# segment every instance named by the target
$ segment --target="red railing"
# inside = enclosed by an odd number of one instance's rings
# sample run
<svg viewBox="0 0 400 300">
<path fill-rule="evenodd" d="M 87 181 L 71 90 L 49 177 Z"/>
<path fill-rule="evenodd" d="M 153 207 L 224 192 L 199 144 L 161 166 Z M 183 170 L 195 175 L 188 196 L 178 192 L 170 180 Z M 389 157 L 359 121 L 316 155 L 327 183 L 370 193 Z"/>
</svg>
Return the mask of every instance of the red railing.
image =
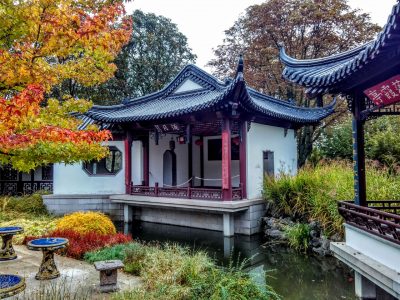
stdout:
<svg viewBox="0 0 400 300">
<path fill-rule="evenodd" d="M 383 202 L 388 206 L 387 201 L 371 201 L 369 204 L 374 205 L 373 207 L 365 207 L 356 205 L 350 202 L 338 202 L 339 212 L 343 217 L 345 219 L 346 223 L 395 243 L 400 245 L 400 216 L 393 213 L 383 211 L 383 209 L 393 209 L 393 206 L 389 208 L 384 206 L 383 208 Z M 382 205 L 377 207 L 374 206 L 380 204 Z"/>
<path fill-rule="evenodd" d="M 392 213 L 398 215 L 400 215 L 400 201 L 389 200 L 385 200 L 383 201 L 368 201 L 368 207 L 371 208 L 384 211 L 385 212 Z"/>
<path fill-rule="evenodd" d="M 31 194 L 35 192 L 40 190 L 51 191 L 53 190 L 53 181 L 49 180 L 37 181 L 28 181 L 8 180 L 0 180 L 0 194 L 5 195 Z"/>
<path fill-rule="evenodd" d="M 196 187 L 194 188 L 189 186 L 187 187 L 159 187 L 157 182 L 154 187 L 131 185 L 131 194 L 134 195 L 150 196 L 157 197 L 178 198 L 187 199 L 210 200 L 223 200 L 223 193 L 222 189 L 212 188 L 200 188 Z M 242 200 L 242 187 L 238 188 L 233 188 L 232 193 L 232 200 Z"/>
</svg>

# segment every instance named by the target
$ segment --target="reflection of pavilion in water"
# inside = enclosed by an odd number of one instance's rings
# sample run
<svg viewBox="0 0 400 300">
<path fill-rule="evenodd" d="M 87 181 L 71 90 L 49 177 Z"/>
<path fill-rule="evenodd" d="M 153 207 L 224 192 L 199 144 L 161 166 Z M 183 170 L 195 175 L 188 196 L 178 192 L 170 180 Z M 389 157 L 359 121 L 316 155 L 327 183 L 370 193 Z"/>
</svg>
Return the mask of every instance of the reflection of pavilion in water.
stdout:
<svg viewBox="0 0 400 300">
<path fill-rule="evenodd" d="M 135 238 L 145 241 L 152 241 L 165 242 L 169 241 L 178 243 L 195 249 L 206 250 L 213 257 L 220 261 L 227 261 L 233 252 L 234 255 L 240 253 L 241 257 L 250 259 L 251 265 L 255 264 L 259 261 L 263 261 L 259 251 L 260 239 L 260 235 L 247 236 L 243 235 L 228 237 L 222 237 L 220 232 L 195 228 L 153 223 L 145 222 L 135 222 L 131 224 L 124 223 L 119 224 L 121 230 L 123 229 L 124 233 L 130 233 Z"/>
<path fill-rule="evenodd" d="M 239 260 L 248 259 L 244 270 L 250 272 L 253 279 L 262 285 L 266 283 L 271 286 L 285 299 L 307 300 L 336 299 L 354 299 L 353 283 L 347 281 L 351 275 L 350 270 L 333 258 L 321 258 L 309 257 L 295 252 L 285 247 L 264 247 L 263 235 L 255 235 L 251 236 L 239 235 L 223 238 L 219 232 L 215 231 L 168 225 L 163 225 L 145 222 L 137 222 L 130 225 L 125 225 L 125 232 L 129 232 L 136 238 L 144 241 L 171 242 L 187 246 L 193 249 L 204 250 L 220 264 L 227 265 L 231 260 L 235 262 Z M 124 225 L 120 223 L 121 229 Z"/>
</svg>

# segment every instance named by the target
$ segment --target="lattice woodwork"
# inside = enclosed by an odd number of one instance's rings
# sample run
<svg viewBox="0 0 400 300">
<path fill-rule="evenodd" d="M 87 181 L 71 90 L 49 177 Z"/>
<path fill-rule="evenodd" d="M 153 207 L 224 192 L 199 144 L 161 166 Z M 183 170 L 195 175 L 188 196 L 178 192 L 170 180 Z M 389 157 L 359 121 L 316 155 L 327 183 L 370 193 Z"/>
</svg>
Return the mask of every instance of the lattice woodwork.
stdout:
<svg viewBox="0 0 400 300">
<path fill-rule="evenodd" d="M 400 216 L 392 213 L 384 212 L 382 206 L 380 209 L 360 206 L 354 204 L 349 202 L 339 202 L 338 204 L 340 213 L 346 221 L 346 223 L 354 226 L 360 229 L 395 243 L 400 245 Z"/>
<path fill-rule="evenodd" d="M 49 165 L 47 166 L 42 166 L 42 180 L 53 180 L 53 165 Z"/>
<path fill-rule="evenodd" d="M 137 195 L 158 197 L 177 198 L 187 199 L 208 200 L 223 200 L 223 194 L 222 189 L 204 188 L 199 188 L 185 187 L 181 188 L 159 187 L 153 187 L 132 185 L 131 190 L 131 195 Z M 242 188 L 234 188 L 232 191 L 232 200 L 242 200 Z"/>
<path fill-rule="evenodd" d="M 10 165 L 5 165 L 7 166 L 3 166 L 0 171 L 1 177 L 0 175 L 1 180 L 10 180 L 8 181 L 18 180 L 18 171 L 12 169 Z"/>
<path fill-rule="evenodd" d="M 368 97 L 364 97 L 365 105 L 365 110 L 361 112 L 361 115 L 364 120 L 376 118 L 380 116 L 389 115 L 400 115 L 400 103 L 396 103 L 382 107 L 375 105 Z"/>
<path fill-rule="evenodd" d="M 53 182 L 51 181 L 33 181 L 35 182 L 27 181 L 15 181 L 1 180 L 0 183 L 0 194 L 7 195 L 13 195 L 30 194 L 35 192 L 39 190 L 42 190 L 51 192 L 53 189 Z"/>
</svg>

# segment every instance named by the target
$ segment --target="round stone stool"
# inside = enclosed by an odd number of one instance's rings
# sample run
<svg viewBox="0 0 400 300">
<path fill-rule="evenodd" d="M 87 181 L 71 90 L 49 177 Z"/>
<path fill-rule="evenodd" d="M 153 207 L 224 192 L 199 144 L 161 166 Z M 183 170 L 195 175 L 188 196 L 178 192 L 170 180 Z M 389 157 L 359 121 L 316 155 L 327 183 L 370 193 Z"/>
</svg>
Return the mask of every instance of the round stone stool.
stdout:
<svg viewBox="0 0 400 300">
<path fill-rule="evenodd" d="M 4 274 L 0 274 L 0 299 L 3 299 L 17 294 L 25 290 L 26 285 L 25 284 L 25 280 L 23 277 L 15 275 Z"/>
<path fill-rule="evenodd" d="M 16 259 L 17 255 L 12 245 L 12 239 L 14 235 L 19 234 L 23 232 L 23 228 L 22 227 L 18 227 L 14 226 L 16 227 L 0 227 L 0 236 L 2 239 L 2 246 L 0 250 L 0 261 L 4 261 Z"/>
<path fill-rule="evenodd" d="M 43 258 L 38 272 L 35 277 L 38 280 L 48 280 L 57 278 L 61 275 L 57 268 L 54 259 L 54 251 L 67 247 L 68 243 L 68 239 L 62 238 L 41 238 L 37 239 L 28 242 L 27 247 L 30 250 L 39 251 L 43 251 Z"/>
</svg>

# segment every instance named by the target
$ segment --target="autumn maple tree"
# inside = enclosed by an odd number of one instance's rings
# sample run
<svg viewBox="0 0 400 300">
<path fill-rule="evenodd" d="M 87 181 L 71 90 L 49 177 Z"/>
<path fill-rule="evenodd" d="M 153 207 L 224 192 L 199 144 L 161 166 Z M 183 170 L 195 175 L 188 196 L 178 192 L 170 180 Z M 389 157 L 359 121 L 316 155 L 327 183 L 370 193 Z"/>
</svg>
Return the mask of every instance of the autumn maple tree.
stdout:
<svg viewBox="0 0 400 300">
<path fill-rule="evenodd" d="M 39 165 L 57 162 L 71 163 L 83 160 L 99 159 L 107 154 L 107 149 L 101 146 L 102 142 L 111 138 L 109 131 L 99 130 L 94 124 L 83 130 L 78 129 L 81 122 L 76 116 L 85 112 L 92 104 L 84 99 L 78 99 L 67 94 L 61 95 L 56 99 L 48 96 L 53 88 L 68 80 L 87 86 L 104 82 L 113 76 L 116 69 L 113 61 L 123 46 L 129 39 L 131 32 L 131 23 L 126 17 L 122 1 L 90 0 L 5 0 L 0 2 L 0 165 L 9 164 L 14 168 L 23 171 L 32 169 Z"/>
<path fill-rule="evenodd" d="M 249 85 L 263 92 L 280 98 L 293 100 L 300 106 L 311 107 L 315 106 L 315 101 L 306 97 L 302 88 L 283 80 L 282 75 L 283 66 L 279 59 L 279 46 L 282 42 L 286 51 L 289 55 L 298 59 L 313 59 L 323 57 L 342 52 L 355 47 L 373 38 L 380 29 L 376 24 L 371 23 L 369 15 L 364 13 L 357 9 L 353 9 L 347 4 L 347 0 L 268 0 L 261 4 L 249 7 L 246 11 L 225 34 L 224 43 L 216 48 L 214 52 L 216 57 L 208 64 L 214 68 L 214 74 L 223 78 L 229 73 L 234 74 L 239 54 L 244 54 L 245 62 L 245 78 Z M 321 127 L 311 126 L 305 126 L 297 131 L 299 165 L 303 164 L 311 153 L 313 143 L 318 137 L 321 132 Z M 337 115 L 333 115 L 330 119 L 326 120 L 324 126 L 330 121 L 337 119 Z M 346 110 L 344 103 L 339 101 L 342 111 Z"/>
</svg>

